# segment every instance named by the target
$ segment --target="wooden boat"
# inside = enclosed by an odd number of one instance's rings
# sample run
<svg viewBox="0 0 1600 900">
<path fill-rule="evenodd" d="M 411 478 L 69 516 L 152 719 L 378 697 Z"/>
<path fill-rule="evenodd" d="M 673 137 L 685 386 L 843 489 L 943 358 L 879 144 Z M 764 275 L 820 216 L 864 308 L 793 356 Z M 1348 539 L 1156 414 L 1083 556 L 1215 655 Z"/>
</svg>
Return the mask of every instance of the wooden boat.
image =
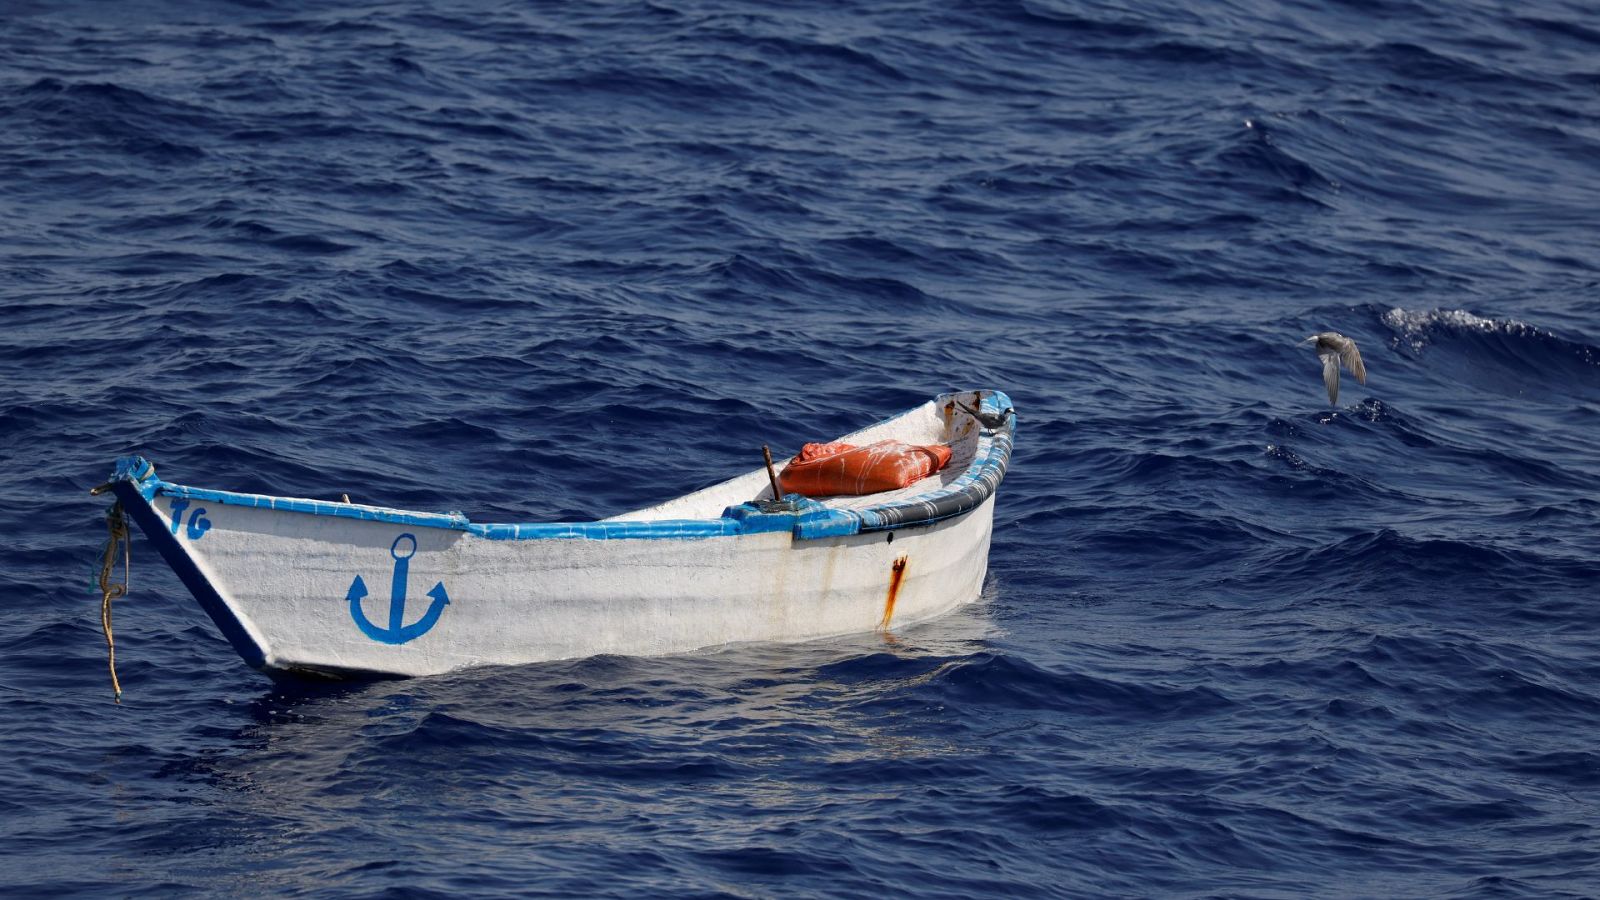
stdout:
<svg viewBox="0 0 1600 900">
<path fill-rule="evenodd" d="M 994 390 L 950 393 L 839 440 L 860 444 L 885 439 L 952 445 L 952 460 L 942 470 L 900 490 L 866 496 L 814 499 L 792 495 L 774 501 L 767 471 L 762 468 L 667 502 L 596 522 L 480 525 L 463 516 L 195 488 L 162 481 L 141 456 L 119 460 L 109 488 L 244 659 L 266 673 L 336 677 L 421 676 L 488 664 L 515 664 L 603 654 L 658 655 L 747 641 L 795 641 L 902 626 L 935 617 L 977 597 L 986 572 L 995 492 L 1007 469 L 1015 420 L 1007 396 Z"/>
</svg>

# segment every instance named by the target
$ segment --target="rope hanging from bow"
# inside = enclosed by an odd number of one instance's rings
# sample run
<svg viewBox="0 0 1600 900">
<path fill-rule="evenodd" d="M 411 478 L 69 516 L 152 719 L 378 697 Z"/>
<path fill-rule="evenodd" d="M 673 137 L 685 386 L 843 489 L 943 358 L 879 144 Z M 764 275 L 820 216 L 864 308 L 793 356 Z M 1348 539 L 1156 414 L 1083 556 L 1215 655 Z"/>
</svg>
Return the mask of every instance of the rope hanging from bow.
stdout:
<svg viewBox="0 0 1600 900">
<path fill-rule="evenodd" d="M 127 521 L 119 500 L 111 506 L 106 515 L 108 534 L 103 550 L 98 582 L 102 595 L 101 619 L 108 650 L 108 665 L 116 702 L 120 703 L 122 692 L 116 670 L 114 637 L 112 628 L 111 605 L 113 600 L 125 596 L 128 592 L 130 553 L 130 535 Z M 114 581 L 114 572 L 120 555 L 122 576 L 120 581 Z"/>
</svg>

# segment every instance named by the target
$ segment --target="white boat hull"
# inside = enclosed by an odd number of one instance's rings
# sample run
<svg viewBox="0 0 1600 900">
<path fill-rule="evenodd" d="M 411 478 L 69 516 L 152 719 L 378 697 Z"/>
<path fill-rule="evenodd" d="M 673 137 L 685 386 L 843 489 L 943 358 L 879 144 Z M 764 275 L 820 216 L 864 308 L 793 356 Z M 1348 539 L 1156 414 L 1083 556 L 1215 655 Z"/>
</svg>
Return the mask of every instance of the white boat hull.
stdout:
<svg viewBox="0 0 1600 900">
<path fill-rule="evenodd" d="M 262 652 L 261 668 L 278 671 L 428 675 L 479 665 L 524 663 L 604 654 L 660 655 L 744 641 L 791 641 L 904 626 L 937 616 L 977 597 L 985 574 L 992 518 L 992 500 L 963 517 L 908 529 L 802 541 L 783 531 L 692 540 L 496 541 L 456 531 L 346 519 L 305 534 L 297 513 L 230 507 L 207 508 L 211 527 L 186 549 Z M 447 597 L 432 628 L 399 644 L 373 638 L 360 628 L 349 595 L 357 575 L 369 589 L 357 602 L 367 620 L 388 634 L 396 556 L 410 547 L 401 535 L 412 535 L 417 548 L 408 561 L 398 639 L 438 603 L 427 591 L 442 584 Z M 172 499 L 158 496 L 152 505 L 170 523 Z M 179 541 L 190 542 L 182 525 Z"/>
<path fill-rule="evenodd" d="M 660 655 L 747 641 L 796 641 L 900 627 L 936 617 L 978 597 L 986 571 L 993 512 L 992 490 L 959 512 L 921 522 L 889 521 L 890 507 L 843 509 L 795 498 L 785 510 L 751 499 L 715 518 L 665 519 L 648 515 L 681 500 L 597 524 L 476 526 L 459 517 L 192 489 L 157 481 L 149 464 L 137 459 L 112 483 L 120 500 L 248 662 L 269 673 L 345 676 L 419 676 L 491 664 L 516 664 L 605 654 Z M 1002 442 L 945 412 L 942 429 L 970 443 L 969 459 L 1009 458 L 1009 425 Z M 915 504 L 970 499 L 971 485 L 958 479 L 909 498 Z M 726 496 L 751 496 L 753 481 L 748 476 L 725 483 Z"/>
</svg>

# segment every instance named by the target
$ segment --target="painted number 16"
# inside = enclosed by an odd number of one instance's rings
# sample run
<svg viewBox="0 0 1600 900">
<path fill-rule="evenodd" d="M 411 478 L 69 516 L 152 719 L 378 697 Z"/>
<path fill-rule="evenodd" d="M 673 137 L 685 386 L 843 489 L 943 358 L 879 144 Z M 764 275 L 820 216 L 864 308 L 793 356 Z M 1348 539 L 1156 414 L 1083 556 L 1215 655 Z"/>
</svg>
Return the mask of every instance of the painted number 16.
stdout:
<svg viewBox="0 0 1600 900">
<path fill-rule="evenodd" d="M 202 507 L 196 507 L 190 515 L 187 526 L 187 535 L 190 540 L 198 540 L 211 528 L 211 521 L 204 516 L 206 510 Z M 183 515 L 190 505 L 190 501 L 186 499 L 177 499 L 171 503 L 171 532 L 174 536 L 178 534 Z"/>
</svg>

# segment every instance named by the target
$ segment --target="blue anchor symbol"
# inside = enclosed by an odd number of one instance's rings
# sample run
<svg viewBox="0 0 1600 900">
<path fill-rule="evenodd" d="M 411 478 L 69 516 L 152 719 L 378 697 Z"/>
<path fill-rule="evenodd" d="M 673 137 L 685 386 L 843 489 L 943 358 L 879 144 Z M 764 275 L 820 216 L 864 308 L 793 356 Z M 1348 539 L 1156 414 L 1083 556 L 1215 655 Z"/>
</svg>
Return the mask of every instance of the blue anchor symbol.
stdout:
<svg viewBox="0 0 1600 900">
<path fill-rule="evenodd" d="M 450 600 L 441 581 L 426 594 L 433 600 L 427 612 L 419 621 L 408 626 L 403 624 L 409 562 L 417 548 L 416 538 L 407 532 L 396 538 L 390 552 L 395 561 L 391 591 L 388 629 L 380 628 L 366 618 L 360 602 L 369 592 L 359 573 L 354 579 L 347 595 L 352 617 L 362 632 L 374 640 L 396 645 L 405 643 L 426 633 L 434 627 Z M 407 548 L 401 552 L 402 542 L 407 542 Z"/>
</svg>

